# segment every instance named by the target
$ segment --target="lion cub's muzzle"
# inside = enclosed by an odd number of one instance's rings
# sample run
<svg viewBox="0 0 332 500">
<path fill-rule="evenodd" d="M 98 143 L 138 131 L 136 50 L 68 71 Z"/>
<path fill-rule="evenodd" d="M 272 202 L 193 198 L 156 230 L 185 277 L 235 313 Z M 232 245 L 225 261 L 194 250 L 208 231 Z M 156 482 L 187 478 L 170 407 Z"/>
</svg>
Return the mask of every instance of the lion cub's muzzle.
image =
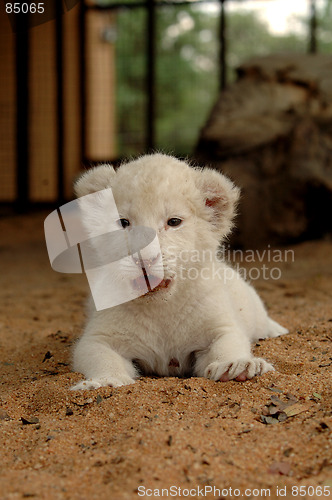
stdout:
<svg viewBox="0 0 332 500">
<path fill-rule="evenodd" d="M 153 256 L 143 258 L 140 252 L 132 256 L 133 261 L 143 274 L 131 281 L 135 290 L 144 292 L 147 289 L 148 290 L 144 295 L 148 293 L 155 292 L 161 289 L 165 289 L 170 285 L 171 281 L 170 279 L 165 279 L 164 277 L 161 254 L 159 253 Z"/>
</svg>

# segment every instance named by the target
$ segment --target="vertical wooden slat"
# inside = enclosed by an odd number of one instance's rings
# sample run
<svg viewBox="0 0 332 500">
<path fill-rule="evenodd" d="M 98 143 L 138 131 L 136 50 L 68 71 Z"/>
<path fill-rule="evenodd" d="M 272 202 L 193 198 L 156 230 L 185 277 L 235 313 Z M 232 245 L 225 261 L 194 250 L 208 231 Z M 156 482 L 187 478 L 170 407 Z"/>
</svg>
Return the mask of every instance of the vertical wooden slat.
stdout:
<svg viewBox="0 0 332 500">
<path fill-rule="evenodd" d="M 115 83 L 115 45 L 104 39 L 103 41 L 103 32 L 111 27 L 115 22 L 115 13 L 90 10 L 86 14 L 86 71 L 85 75 L 86 83 L 86 141 L 85 150 L 87 157 L 95 161 L 100 161 L 116 157 L 115 128 L 115 100 L 116 96 Z"/>
</svg>

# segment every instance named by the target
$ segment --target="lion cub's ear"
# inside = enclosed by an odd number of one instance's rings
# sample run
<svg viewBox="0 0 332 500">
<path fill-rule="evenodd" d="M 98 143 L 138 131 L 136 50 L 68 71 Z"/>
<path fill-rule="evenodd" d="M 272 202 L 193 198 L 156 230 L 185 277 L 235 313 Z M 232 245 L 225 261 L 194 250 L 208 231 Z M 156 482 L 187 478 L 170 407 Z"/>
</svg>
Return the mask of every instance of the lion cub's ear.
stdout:
<svg viewBox="0 0 332 500">
<path fill-rule="evenodd" d="M 196 184 L 202 193 L 204 197 L 206 207 L 207 207 L 210 220 L 222 237 L 226 236 L 230 231 L 233 225 L 233 220 L 236 214 L 236 208 L 240 193 L 240 189 L 234 185 L 232 181 L 216 170 L 207 168 L 197 171 L 197 175 Z"/>
<path fill-rule="evenodd" d="M 105 164 L 96 167 L 89 170 L 80 176 L 74 185 L 74 191 L 77 197 L 81 197 L 107 188 L 111 187 L 111 183 L 112 179 L 116 174 L 114 168 L 110 165 Z"/>
</svg>

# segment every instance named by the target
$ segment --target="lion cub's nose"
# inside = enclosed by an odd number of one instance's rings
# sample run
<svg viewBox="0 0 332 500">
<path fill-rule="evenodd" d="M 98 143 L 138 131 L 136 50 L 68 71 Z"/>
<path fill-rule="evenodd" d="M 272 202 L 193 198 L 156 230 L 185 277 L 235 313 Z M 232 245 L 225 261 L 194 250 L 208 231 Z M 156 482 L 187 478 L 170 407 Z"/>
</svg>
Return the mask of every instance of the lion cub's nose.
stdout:
<svg viewBox="0 0 332 500">
<path fill-rule="evenodd" d="M 137 254 L 132 256 L 132 258 L 134 262 L 137 266 L 143 267 L 147 269 L 151 268 L 151 267 L 157 263 L 161 256 L 159 252 L 156 256 L 149 258 L 140 258 Z"/>
</svg>

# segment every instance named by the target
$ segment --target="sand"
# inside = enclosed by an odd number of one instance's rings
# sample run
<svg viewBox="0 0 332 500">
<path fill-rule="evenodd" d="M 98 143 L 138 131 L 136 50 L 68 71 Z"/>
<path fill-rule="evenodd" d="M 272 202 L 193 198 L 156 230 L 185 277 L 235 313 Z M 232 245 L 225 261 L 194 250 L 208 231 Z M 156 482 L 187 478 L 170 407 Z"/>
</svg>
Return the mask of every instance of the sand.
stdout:
<svg viewBox="0 0 332 500">
<path fill-rule="evenodd" d="M 43 236 L 43 220 L 46 214 L 1 218 L 0 271 L 0 371 L 1 375 L 0 410 L 0 490 L 2 499 L 38 498 L 45 499 L 79 499 L 198 498 L 329 498 L 332 494 L 331 435 L 332 245 L 330 240 L 306 242 L 293 247 L 294 259 L 276 263 L 264 261 L 270 270 L 276 266 L 281 272 L 281 278 L 254 281 L 273 318 L 291 330 L 289 335 L 271 340 L 260 341 L 254 348 L 254 352 L 272 362 L 277 370 L 247 382 L 215 382 L 201 378 L 180 379 L 144 377 L 134 384 L 116 389 L 109 387 L 93 391 L 71 392 L 69 387 L 83 377 L 70 369 L 71 350 L 84 325 L 84 305 L 88 290 L 84 275 L 60 275 L 50 268 Z"/>
</svg>

